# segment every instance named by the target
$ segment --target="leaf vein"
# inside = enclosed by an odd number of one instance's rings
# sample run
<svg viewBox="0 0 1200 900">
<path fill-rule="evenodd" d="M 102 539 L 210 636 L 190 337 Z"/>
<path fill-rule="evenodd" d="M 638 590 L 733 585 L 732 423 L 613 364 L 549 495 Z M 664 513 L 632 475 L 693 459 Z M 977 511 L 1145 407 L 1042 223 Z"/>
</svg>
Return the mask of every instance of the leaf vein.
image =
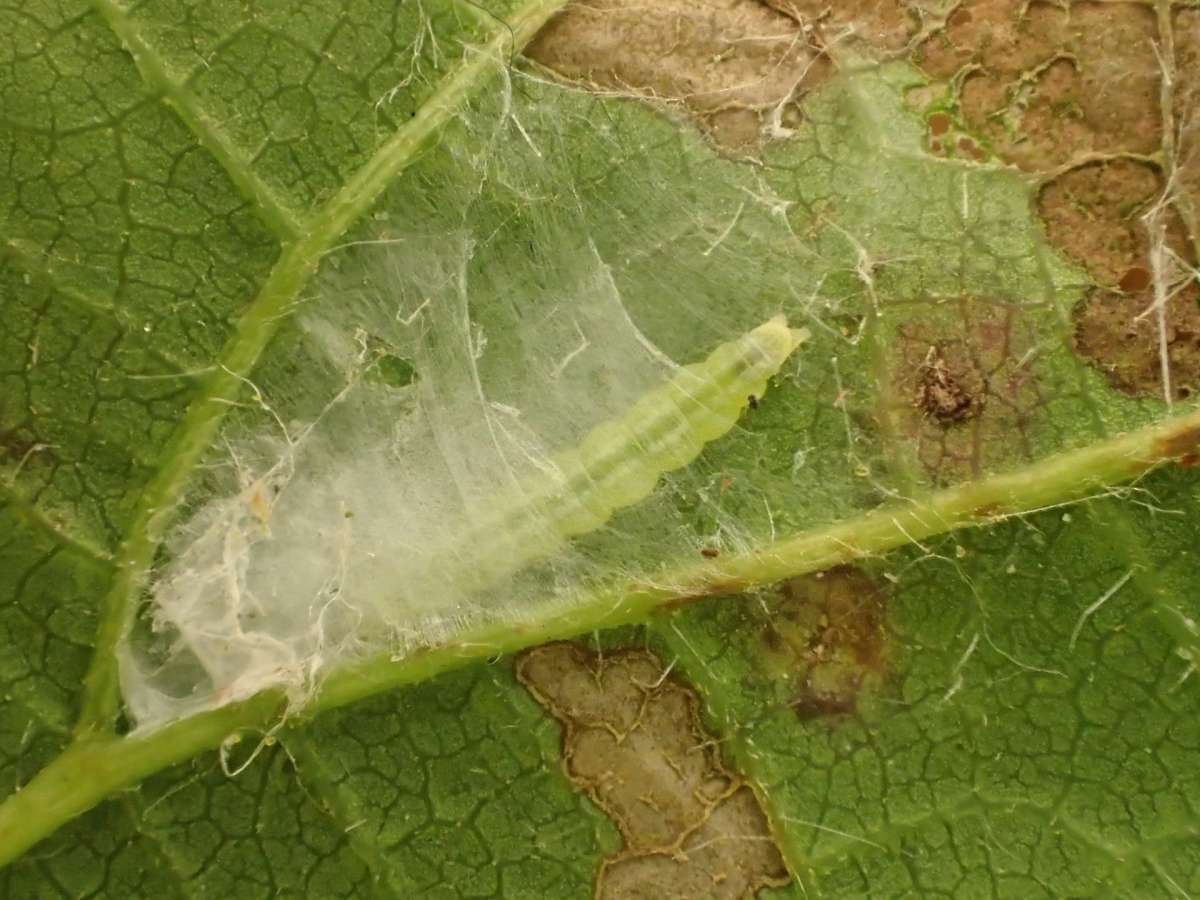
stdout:
<svg viewBox="0 0 1200 900">
<path fill-rule="evenodd" d="M 113 556 L 105 550 L 75 536 L 20 494 L 9 480 L 0 480 L 0 508 L 6 508 L 27 525 L 53 540 L 59 546 L 107 569 L 111 569 L 114 564 Z"/>
<path fill-rule="evenodd" d="M 337 785 L 328 776 L 323 760 L 307 734 L 294 729 L 289 731 L 282 742 L 297 767 L 297 776 L 302 786 L 313 791 L 316 796 L 312 798 L 345 837 L 347 847 L 364 865 L 372 876 L 373 894 L 380 898 L 393 898 L 400 900 L 400 895 L 391 883 L 389 867 L 380 850 L 369 838 L 365 830 L 358 827 L 362 822 L 352 820 Z"/>
<path fill-rule="evenodd" d="M 63 285 L 50 262 L 52 257 L 44 251 L 23 240 L 11 238 L 0 244 L 0 250 L 22 273 L 40 282 L 53 291 L 56 297 L 65 301 L 80 311 L 104 319 L 121 330 L 133 330 L 137 326 L 120 306 L 80 289 Z M 189 367 L 172 355 L 151 344 L 146 344 L 137 349 L 161 364 L 173 374 L 184 376 L 191 374 Z"/>
<path fill-rule="evenodd" d="M 139 31 L 134 22 L 115 0 L 93 0 L 93 6 L 131 57 L 144 83 L 166 103 L 197 140 L 221 166 L 239 192 L 254 208 L 264 223 L 281 240 L 292 240 L 304 230 L 301 216 L 282 201 L 271 187 L 256 174 L 251 163 L 233 142 L 204 111 L 196 95 L 169 75 L 165 63 Z"/>
</svg>

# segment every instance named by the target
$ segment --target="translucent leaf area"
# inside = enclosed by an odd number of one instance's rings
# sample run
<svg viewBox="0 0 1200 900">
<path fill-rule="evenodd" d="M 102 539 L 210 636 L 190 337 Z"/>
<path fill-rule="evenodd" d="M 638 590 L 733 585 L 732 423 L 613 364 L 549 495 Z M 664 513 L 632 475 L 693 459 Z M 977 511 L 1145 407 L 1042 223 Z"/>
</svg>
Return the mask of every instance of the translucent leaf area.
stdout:
<svg viewBox="0 0 1200 900">
<path fill-rule="evenodd" d="M 0 640 L 1 894 L 13 897 L 1187 897 L 1200 893 L 1200 726 L 1195 725 L 1200 437 L 1192 86 L 1200 59 L 1200 16 L 1183 4 L 870 4 L 553 2 L 15 3 L 0 6 Z"/>
</svg>

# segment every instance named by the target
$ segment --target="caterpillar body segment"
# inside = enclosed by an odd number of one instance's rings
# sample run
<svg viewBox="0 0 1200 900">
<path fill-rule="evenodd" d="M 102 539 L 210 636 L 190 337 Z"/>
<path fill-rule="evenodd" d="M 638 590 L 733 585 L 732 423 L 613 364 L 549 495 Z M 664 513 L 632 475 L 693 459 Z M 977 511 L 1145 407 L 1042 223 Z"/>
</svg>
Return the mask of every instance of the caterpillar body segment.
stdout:
<svg viewBox="0 0 1200 900">
<path fill-rule="evenodd" d="M 679 368 L 668 382 L 646 393 L 622 416 L 594 427 L 578 446 L 554 456 L 550 473 L 525 482 L 498 504 L 494 513 L 483 516 L 462 545 L 463 566 L 452 576 L 469 590 L 478 590 L 538 559 L 548 557 L 568 539 L 600 529 L 617 510 L 632 505 L 649 496 L 662 475 L 691 463 L 707 444 L 729 432 L 752 399 L 764 395 L 769 381 L 809 332 L 789 329 L 783 316 L 777 316 L 742 336 L 717 347 L 704 361 Z M 489 548 L 482 558 L 472 555 L 482 546 Z"/>
</svg>

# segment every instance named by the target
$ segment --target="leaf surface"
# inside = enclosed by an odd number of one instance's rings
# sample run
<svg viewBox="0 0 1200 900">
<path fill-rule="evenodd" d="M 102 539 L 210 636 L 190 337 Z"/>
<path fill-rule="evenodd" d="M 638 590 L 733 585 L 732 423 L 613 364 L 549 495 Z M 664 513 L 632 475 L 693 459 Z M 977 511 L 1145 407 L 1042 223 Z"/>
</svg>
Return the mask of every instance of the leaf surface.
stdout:
<svg viewBox="0 0 1200 900">
<path fill-rule="evenodd" d="M 5 896 L 582 897 L 614 890 L 619 866 L 662 864 L 667 848 L 637 849 L 630 823 L 582 770 L 616 764 L 566 743 L 557 720 L 503 652 L 576 637 L 598 655 L 645 649 L 699 712 L 685 727 L 718 744 L 730 778 L 753 788 L 765 828 L 792 879 L 760 896 L 1187 896 L 1200 889 L 1195 660 L 1196 433 L 1186 352 L 1190 212 L 1185 127 L 1154 154 L 1097 124 L 1077 158 L 1013 136 L 984 95 L 939 93 L 954 41 L 971 42 L 961 17 L 897 57 L 894 42 L 833 42 L 779 111 L 771 141 L 732 147 L 726 109 L 692 95 L 666 106 L 610 95 L 598 70 L 587 91 L 516 55 L 560 5 L 546 0 L 487 7 L 447 0 L 256 5 L 98 2 L 8 5 L 2 9 L 0 325 L 0 762 L 10 798 L 0 809 Z M 187 554 L 205 514 L 287 462 L 294 484 L 332 485 L 310 516 L 260 513 L 282 555 L 267 574 L 281 584 L 356 528 L 348 546 L 402 559 L 407 539 L 460 532 L 512 447 L 564 449 L 644 396 L 666 360 L 687 364 L 781 311 L 813 335 L 728 435 L 604 527 L 508 583 L 460 627 L 409 619 L 419 637 L 398 651 L 323 658 L 319 686 L 276 728 L 291 680 L 271 676 L 218 703 L 212 690 L 132 736 L 121 714 L 119 653 L 149 634 L 164 573 Z M 1183 12 L 1097 21 L 1098 6 L 1081 3 L 1073 40 L 1086 63 L 1105 27 L 1148 53 L 1156 35 L 1187 85 L 1195 25 Z M 1072 226 L 1071 210 L 1096 210 L 1079 178 L 1129 161 L 1171 181 L 1164 205 L 1140 195 L 1120 218 Z M 1159 304 L 1168 380 L 1133 352 L 1111 357 L 1098 304 L 1126 296 Z M 384 599 L 412 588 L 402 564 L 371 579 Z M 547 50 L 558 19 L 533 52 L 570 76 L 569 58 Z M 1051 85 L 1037 80 L 1021 127 L 1029 127 Z M 493 552 L 485 538 L 459 554 L 465 567 Z M 434 596 L 422 609 L 449 620 L 460 608 Z M 396 498 L 455 496 L 430 512 Z M 405 424 L 415 404 L 426 416 L 430 439 Z M 454 597 L 456 572 L 434 572 Z"/>
</svg>

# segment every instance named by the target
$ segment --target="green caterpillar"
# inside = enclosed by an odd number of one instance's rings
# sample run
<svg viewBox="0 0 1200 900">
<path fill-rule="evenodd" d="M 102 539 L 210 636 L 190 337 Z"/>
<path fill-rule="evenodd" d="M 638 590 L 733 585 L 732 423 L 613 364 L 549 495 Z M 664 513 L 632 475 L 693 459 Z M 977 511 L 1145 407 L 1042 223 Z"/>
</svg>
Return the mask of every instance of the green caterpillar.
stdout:
<svg viewBox="0 0 1200 900">
<path fill-rule="evenodd" d="M 623 417 L 595 426 L 578 446 L 554 456 L 549 473 L 527 481 L 488 505 L 493 507 L 457 545 L 451 576 L 465 590 L 479 590 L 532 562 L 549 556 L 568 539 L 597 530 L 619 509 L 632 505 L 649 495 L 662 475 L 685 466 L 697 457 L 705 445 L 729 432 L 748 406 L 762 396 L 771 377 L 810 333 L 789 328 L 781 314 L 738 338 L 717 347 L 704 361 L 679 368 L 668 382 L 642 396 Z M 482 547 L 487 547 L 486 559 L 471 554 Z"/>
</svg>

